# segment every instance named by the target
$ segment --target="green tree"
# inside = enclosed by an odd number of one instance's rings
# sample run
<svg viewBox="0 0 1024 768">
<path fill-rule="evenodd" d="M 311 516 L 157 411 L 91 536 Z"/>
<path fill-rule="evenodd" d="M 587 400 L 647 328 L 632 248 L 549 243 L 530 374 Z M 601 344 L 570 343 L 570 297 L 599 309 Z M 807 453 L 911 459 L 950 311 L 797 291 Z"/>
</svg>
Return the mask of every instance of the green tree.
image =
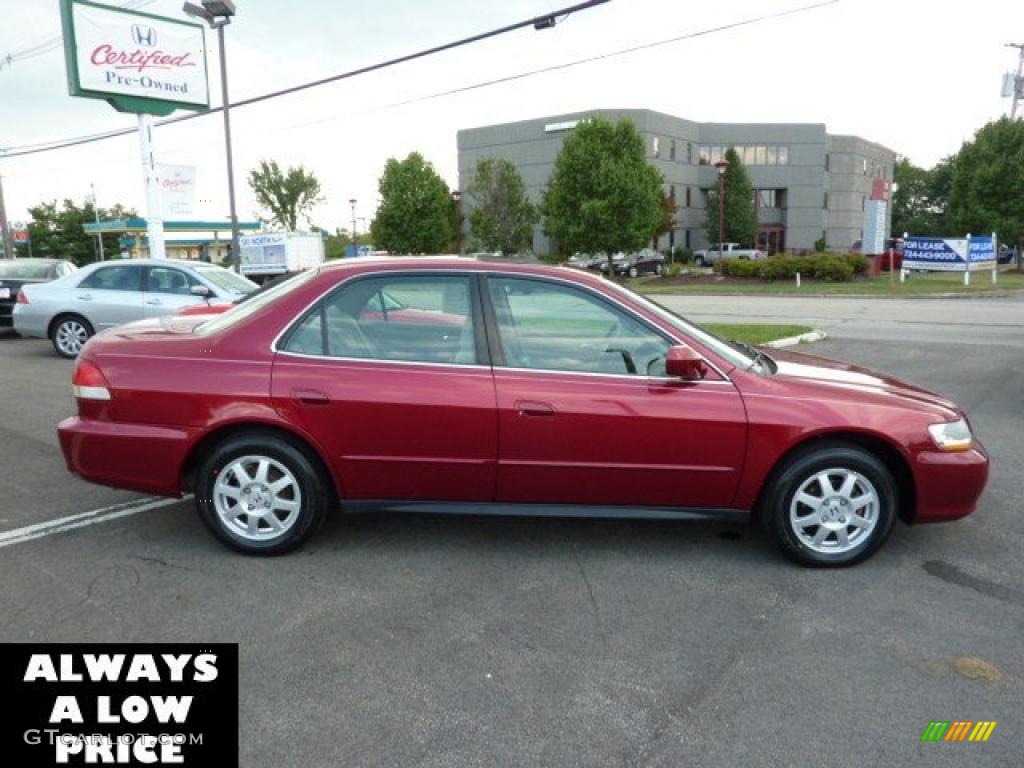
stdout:
<svg viewBox="0 0 1024 768">
<path fill-rule="evenodd" d="M 545 233 L 556 239 L 560 251 L 564 253 L 582 252 L 607 254 L 609 275 L 613 274 L 611 261 L 614 253 L 636 251 L 646 246 L 657 231 L 662 218 L 662 176 L 646 159 L 645 142 L 634 124 L 627 120 L 613 122 L 600 118 L 592 118 L 580 124 L 566 139 L 554 165 L 542 203 Z"/>
<path fill-rule="evenodd" d="M 730 147 L 725 154 L 727 165 L 724 176 L 724 242 L 737 242 L 745 247 L 753 245 L 757 231 L 757 224 L 753 188 L 738 153 Z M 718 242 L 720 238 L 719 205 L 718 189 L 708 190 L 706 206 L 707 236 L 710 241 Z"/>
<path fill-rule="evenodd" d="M 904 232 L 919 236 L 938 236 L 948 234 L 947 215 L 950 174 L 950 161 L 946 160 L 929 170 L 914 165 L 908 158 L 900 157 L 894 166 L 894 182 L 899 186 L 893 197 L 892 230 L 895 236 L 901 236 Z"/>
<path fill-rule="evenodd" d="M 514 253 L 527 249 L 532 242 L 533 226 L 539 217 L 536 207 L 529 201 L 522 178 L 515 166 L 509 160 L 486 157 L 478 161 L 472 183 L 466 192 L 471 209 L 469 217 L 473 247 L 487 251 L 499 251 L 503 253 Z"/>
<path fill-rule="evenodd" d="M 660 194 L 661 208 L 661 218 L 656 231 L 652 239 L 652 248 L 657 249 L 659 236 L 671 234 L 677 227 L 677 203 L 675 193 L 675 187 L 671 186 L 667 195 L 663 190 Z"/>
<path fill-rule="evenodd" d="M 453 200 L 447 185 L 434 168 L 420 153 L 412 152 L 402 161 L 390 157 L 379 181 L 380 202 L 371 229 L 374 246 L 394 253 L 427 254 L 440 253 L 450 249 L 455 239 L 454 225 L 455 213 Z"/>
<path fill-rule="evenodd" d="M 71 199 L 64 199 L 62 207 L 58 207 L 56 200 L 41 203 L 28 209 L 31 219 L 28 225 L 32 256 L 68 259 L 81 266 L 99 259 L 97 236 L 85 232 L 83 224 L 94 222 L 97 212 L 91 201 L 79 206 Z M 138 217 L 136 212 L 119 204 L 107 209 L 100 208 L 98 212 L 100 220 Z M 107 257 L 120 252 L 117 233 L 103 235 L 104 250 Z M 28 256 L 28 246 L 18 246 L 19 256 Z"/>
<path fill-rule="evenodd" d="M 290 167 L 283 173 L 276 161 L 262 160 L 256 169 L 250 171 L 248 182 L 260 206 L 270 213 L 270 221 L 289 231 L 296 230 L 300 214 L 309 222 L 309 215 L 314 207 L 323 201 L 320 182 L 314 174 L 302 166 Z"/>
<path fill-rule="evenodd" d="M 953 161 L 949 202 L 949 220 L 956 232 L 983 235 L 996 232 L 1001 242 L 1024 245 L 1024 122 L 1003 117 L 982 127 L 975 135 L 973 140 L 964 144 Z"/>
</svg>

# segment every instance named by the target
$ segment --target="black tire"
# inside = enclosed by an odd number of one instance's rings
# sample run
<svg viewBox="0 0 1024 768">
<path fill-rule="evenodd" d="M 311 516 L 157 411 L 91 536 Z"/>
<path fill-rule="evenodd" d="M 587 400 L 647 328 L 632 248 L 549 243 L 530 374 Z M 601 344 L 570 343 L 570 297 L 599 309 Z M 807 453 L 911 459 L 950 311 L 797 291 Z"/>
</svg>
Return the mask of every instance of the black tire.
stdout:
<svg viewBox="0 0 1024 768">
<path fill-rule="evenodd" d="M 195 487 L 195 503 L 200 518 L 209 530 L 226 546 L 242 553 L 257 555 L 274 555 L 286 553 L 299 547 L 317 531 L 336 502 L 333 485 L 318 461 L 310 452 L 274 434 L 254 431 L 229 437 L 209 451 L 199 466 Z M 290 472 L 300 493 L 297 516 L 281 534 L 255 540 L 230 527 L 218 511 L 218 502 L 215 498 L 215 486 L 220 473 L 244 457 L 265 457 Z M 271 514 L 261 510 L 256 516 Z M 239 513 L 248 518 L 244 511 Z"/>
<path fill-rule="evenodd" d="M 854 565 L 868 558 L 880 548 L 890 534 L 897 515 L 899 500 L 897 488 L 891 473 L 882 461 L 864 449 L 849 444 L 836 442 L 819 445 L 793 457 L 771 478 L 762 499 L 761 521 L 784 555 L 800 565 L 811 567 L 838 567 Z M 852 524 L 844 528 L 848 536 L 863 536 L 862 540 L 850 549 L 840 552 L 822 552 L 803 540 L 791 518 L 791 506 L 798 490 L 821 472 L 839 470 L 828 480 L 833 484 L 842 477 L 838 472 L 847 471 L 859 475 L 872 486 L 878 501 L 874 511 L 876 516 L 873 529 L 862 535 Z M 838 534 L 829 534 L 821 546 L 828 548 L 828 538 L 836 537 L 836 548 L 840 545 Z M 802 527 L 805 536 L 818 532 L 818 527 Z M 831 508 L 827 514 L 843 514 L 843 508 Z M 810 512 L 810 507 L 797 506 L 798 510 Z M 852 517 L 838 517 L 844 523 Z"/>
<path fill-rule="evenodd" d="M 82 347 L 87 340 L 93 336 L 95 332 L 88 320 L 78 314 L 67 314 L 58 317 L 52 324 L 50 331 L 50 340 L 57 354 L 61 357 L 67 359 L 76 359 Z M 74 351 L 65 340 L 64 334 L 70 334 L 73 327 L 80 329 L 85 334 L 83 339 L 79 333 L 75 332 L 80 339 L 78 351 Z"/>
</svg>

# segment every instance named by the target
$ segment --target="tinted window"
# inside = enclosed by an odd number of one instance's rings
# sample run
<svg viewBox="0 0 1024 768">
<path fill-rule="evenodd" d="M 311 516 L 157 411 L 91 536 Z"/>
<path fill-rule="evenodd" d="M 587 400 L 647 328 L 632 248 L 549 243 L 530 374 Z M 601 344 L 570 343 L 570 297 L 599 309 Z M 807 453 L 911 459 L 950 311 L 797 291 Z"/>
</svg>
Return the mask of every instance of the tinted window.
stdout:
<svg viewBox="0 0 1024 768">
<path fill-rule="evenodd" d="M 477 362 L 476 343 L 471 305 L 470 279 L 465 276 L 422 275 L 373 278 L 354 281 L 330 296 L 291 333 L 284 347 L 284 351 L 349 358 L 452 364 L 473 364 Z"/>
<path fill-rule="evenodd" d="M 147 291 L 153 293 L 191 295 L 191 286 L 200 284 L 195 278 L 178 269 L 163 267 L 151 267 L 149 270 Z"/>
<path fill-rule="evenodd" d="M 0 278 L 25 279 L 45 280 L 52 277 L 52 264 L 44 262 L 43 263 L 30 261 L 20 262 L 16 260 L 0 262 Z"/>
<path fill-rule="evenodd" d="M 141 268 L 133 265 L 114 265 L 99 268 L 89 275 L 79 284 L 79 288 L 110 290 L 123 290 L 127 291 L 140 290 L 140 284 Z"/>
<path fill-rule="evenodd" d="M 489 292 L 495 311 L 507 365 L 511 367 L 559 371 L 663 376 L 665 372 L 665 356 L 670 345 L 662 336 L 628 314 L 589 292 L 564 285 L 520 278 L 488 278 Z"/>
</svg>

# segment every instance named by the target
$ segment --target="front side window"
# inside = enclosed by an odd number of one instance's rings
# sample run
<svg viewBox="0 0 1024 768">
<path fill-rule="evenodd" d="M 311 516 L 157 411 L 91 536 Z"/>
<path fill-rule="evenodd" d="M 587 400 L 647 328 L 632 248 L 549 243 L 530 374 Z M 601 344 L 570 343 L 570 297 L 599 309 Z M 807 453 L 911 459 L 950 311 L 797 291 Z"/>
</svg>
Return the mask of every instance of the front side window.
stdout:
<svg viewBox="0 0 1024 768">
<path fill-rule="evenodd" d="M 288 336 L 282 351 L 309 355 L 404 362 L 469 365 L 478 363 L 469 276 L 429 275 L 398 275 L 355 280 L 321 302 Z"/>
<path fill-rule="evenodd" d="M 642 376 L 665 376 L 665 355 L 671 345 L 665 338 L 629 314 L 585 290 L 535 279 L 489 277 L 487 282 L 507 366 L 515 368 L 586 373 L 624 374 Z"/>
<path fill-rule="evenodd" d="M 133 265 L 114 265 L 97 269 L 82 280 L 78 287 L 83 289 L 136 291 L 141 290 L 140 280 L 141 274 L 141 268 Z"/>
<path fill-rule="evenodd" d="M 151 267 L 149 271 L 147 292 L 153 293 L 186 295 L 190 295 L 192 285 L 199 285 L 199 281 L 180 270 L 166 267 Z"/>
</svg>

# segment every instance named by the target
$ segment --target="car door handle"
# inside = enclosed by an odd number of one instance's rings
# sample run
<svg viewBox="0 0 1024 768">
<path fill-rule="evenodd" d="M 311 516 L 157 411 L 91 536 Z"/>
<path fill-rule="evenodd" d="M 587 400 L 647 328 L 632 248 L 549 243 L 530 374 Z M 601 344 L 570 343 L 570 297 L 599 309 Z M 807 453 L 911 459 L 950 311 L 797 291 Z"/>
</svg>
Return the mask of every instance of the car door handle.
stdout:
<svg viewBox="0 0 1024 768">
<path fill-rule="evenodd" d="M 296 389 L 292 391 L 292 397 L 305 405 L 326 405 L 330 403 L 330 399 L 327 394 L 319 390 L 307 389 Z"/>
<path fill-rule="evenodd" d="M 76 297 L 80 300 L 85 301 L 90 301 L 93 299 L 92 295 L 87 293 L 82 293 L 84 294 L 80 294 Z"/>
<path fill-rule="evenodd" d="M 519 415 L 524 416 L 549 417 L 555 415 L 555 410 L 553 406 L 547 403 L 535 401 L 527 401 L 525 400 L 516 402 L 516 409 Z"/>
<path fill-rule="evenodd" d="M 149 305 L 162 305 L 162 301 L 159 299 L 154 298 L 156 299 L 148 299 L 145 303 Z"/>
</svg>

